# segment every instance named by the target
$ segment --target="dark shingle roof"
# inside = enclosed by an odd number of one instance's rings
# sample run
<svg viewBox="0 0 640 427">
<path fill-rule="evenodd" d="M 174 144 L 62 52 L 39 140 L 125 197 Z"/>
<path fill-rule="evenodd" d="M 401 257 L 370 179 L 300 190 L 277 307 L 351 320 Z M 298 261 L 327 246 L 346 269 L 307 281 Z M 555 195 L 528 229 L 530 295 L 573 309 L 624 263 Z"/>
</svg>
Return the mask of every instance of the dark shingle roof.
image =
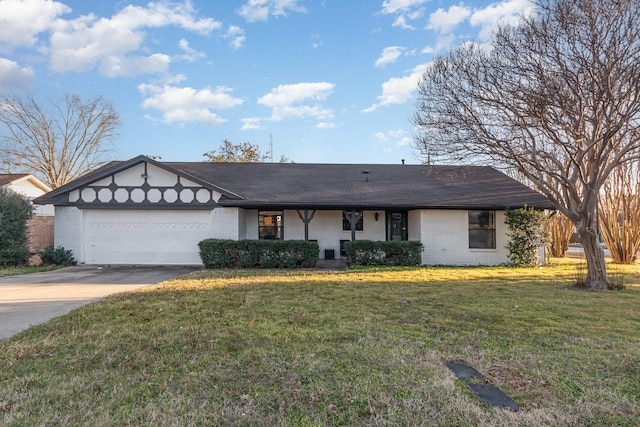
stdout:
<svg viewBox="0 0 640 427">
<path fill-rule="evenodd" d="M 253 208 L 370 208 L 374 209 L 391 208 L 401 209 L 424 208 L 457 209 L 492 209 L 517 208 L 527 206 L 543 209 L 554 209 L 546 197 L 490 167 L 472 166 L 443 166 L 368 164 L 245 163 L 175 162 L 157 162 L 142 156 L 123 162 L 112 162 L 37 199 L 38 203 L 53 203 L 62 201 L 70 191 L 141 162 L 148 162 L 183 176 L 222 194 L 219 204 L 226 206 Z"/>
<path fill-rule="evenodd" d="M 199 178 L 240 195 L 242 199 L 221 199 L 220 203 L 226 206 L 255 207 L 271 206 L 276 207 L 301 207 L 424 208 L 517 208 L 525 205 L 540 208 L 554 208 L 547 198 L 490 167 L 363 164 L 238 163 L 164 163 L 171 168 Z"/>
</svg>

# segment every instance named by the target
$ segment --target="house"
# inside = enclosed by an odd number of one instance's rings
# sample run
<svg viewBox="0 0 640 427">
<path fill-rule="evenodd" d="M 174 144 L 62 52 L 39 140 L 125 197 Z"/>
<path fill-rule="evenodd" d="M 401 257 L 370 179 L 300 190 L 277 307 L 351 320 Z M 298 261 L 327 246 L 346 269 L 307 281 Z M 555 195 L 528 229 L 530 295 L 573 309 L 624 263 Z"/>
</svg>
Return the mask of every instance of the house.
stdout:
<svg viewBox="0 0 640 427">
<path fill-rule="evenodd" d="M 206 238 L 235 239 L 277 239 L 316 240 L 320 248 L 319 258 L 340 257 L 343 242 L 353 239 L 384 240 L 420 240 L 424 245 L 422 264 L 492 265 L 508 262 L 507 227 L 504 222 L 505 209 L 527 206 L 539 209 L 554 209 L 545 197 L 490 167 L 361 164 L 238 163 L 180 162 L 158 162 L 142 155 L 126 161 L 112 162 L 37 199 L 36 203 L 55 204 L 55 244 L 72 250 L 79 263 L 94 264 L 201 264 L 197 243 Z"/>
<path fill-rule="evenodd" d="M 54 208 L 52 204 L 46 205 L 34 205 L 33 216 L 28 225 L 29 249 L 32 253 L 38 252 L 54 244 Z M 0 174 L 0 187 L 10 190 L 20 195 L 27 200 L 32 201 L 37 197 L 51 191 L 50 187 L 32 174 Z"/>
</svg>

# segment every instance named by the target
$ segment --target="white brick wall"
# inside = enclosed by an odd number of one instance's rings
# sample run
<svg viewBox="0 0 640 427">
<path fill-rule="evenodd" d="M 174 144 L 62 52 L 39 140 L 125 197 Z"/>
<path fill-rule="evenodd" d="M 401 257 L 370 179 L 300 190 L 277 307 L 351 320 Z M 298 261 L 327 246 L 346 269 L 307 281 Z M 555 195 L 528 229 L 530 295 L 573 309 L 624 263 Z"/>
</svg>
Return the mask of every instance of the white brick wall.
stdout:
<svg viewBox="0 0 640 427">
<path fill-rule="evenodd" d="M 496 211 L 496 249 L 468 249 L 468 212 L 464 210 L 415 210 L 408 213 L 408 231 L 410 240 L 420 240 L 424 245 L 422 256 L 422 265 L 495 265 L 509 262 L 508 251 L 505 247 L 508 241 L 507 226 L 504 222 L 504 211 Z M 211 237 L 221 239 L 258 239 L 258 211 L 235 208 L 224 208 L 218 207 L 211 212 Z M 62 246 L 73 251 L 74 256 L 79 263 L 87 262 L 83 240 L 84 211 L 75 207 L 57 206 L 55 210 L 55 227 L 54 238 L 55 246 Z M 320 252 L 320 258 L 324 258 L 325 249 L 334 249 L 336 258 L 340 256 L 340 240 L 351 240 L 351 231 L 342 231 L 342 210 L 317 211 L 309 226 L 309 239 L 318 241 Z M 364 230 L 356 232 L 356 240 L 385 240 L 385 230 L 384 211 L 379 211 L 379 220 L 375 222 L 374 211 L 364 211 Z M 304 240 L 304 225 L 295 210 L 286 210 L 284 214 L 284 235 L 286 240 Z M 202 238 L 210 237 L 203 234 Z"/>
<path fill-rule="evenodd" d="M 63 206 L 55 206 L 54 243 L 56 247 L 61 246 L 68 250 L 72 251 L 74 257 L 78 263 L 85 263 L 82 245 L 83 237 L 82 231 L 83 217 L 83 211 L 75 207 Z"/>
<path fill-rule="evenodd" d="M 256 240 L 259 238 L 258 227 L 259 220 L 258 218 L 259 210 L 245 210 L 244 221 L 245 230 L 246 230 L 244 238 L 250 240 Z M 285 221 L 285 237 L 287 230 L 287 225 Z"/>
<path fill-rule="evenodd" d="M 334 211 L 316 211 L 313 219 L 309 224 L 309 240 L 317 240 L 320 251 L 320 258 L 324 259 L 325 249 L 334 249 L 336 258 L 340 257 L 340 240 L 351 240 L 351 231 L 343 231 L 342 214 L 342 210 L 336 210 Z M 379 215 L 379 220 L 375 222 L 375 211 L 364 211 L 363 227 L 363 231 L 356 231 L 356 240 L 386 240 L 385 230 L 384 211 L 378 211 Z M 304 240 L 304 224 L 300 219 L 295 210 L 285 211 L 284 235 L 286 240 Z"/>
<path fill-rule="evenodd" d="M 224 239 L 239 240 L 241 237 L 240 228 L 240 221 L 241 217 L 239 208 L 234 208 L 216 207 L 212 212 L 211 216 L 212 220 L 212 238 L 219 239 Z"/>
<path fill-rule="evenodd" d="M 464 210 L 423 210 L 418 212 L 421 218 L 420 239 L 424 245 L 424 251 L 422 255 L 422 263 L 426 265 L 497 265 L 509 262 L 508 251 L 505 247 L 508 241 L 507 226 L 504 222 L 504 211 L 496 211 L 496 249 L 470 249 L 468 243 L 468 212 Z M 410 230 L 412 241 L 416 236 Z M 410 215 L 410 225 L 411 219 L 415 214 Z"/>
<path fill-rule="evenodd" d="M 241 240 L 246 239 L 247 233 L 247 222 L 246 218 L 247 214 L 247 210 L 243 209 L 238 209 L 238 239 Z"/>
<path fill-rule="evenodd" d="M 317 240 L 320 248 L 320 257 L 324 258 L 324 249 L 334 249 L 336 258 L 340 255 L 340 240 L 351 240 L 351 231 L 342 231 L 342 210 L 333 211 L 317 211 L 309 225 L 309 240 Z M 379 211 L 379 220 L 375 222 L 374 211 L 364 211 L 363 231 L 356 231 L 356 240 L 385 240 L 385 232 L 384 211 Z M 304 240 L 304 224 L 298 215 L 296 210 L 284 210 L 284 240 Z M 258 210 L 245 210 L 242 223 L 246 230 L 239 238 L 258 239 Z"/>
<path fill-rule="evenodd" d="M 468 249 L 468 214 L 466 210 L 418 210 L 409 212 L 408 221 L 409 240 L 421 240 L 425 247 L 422 256 L 422 265 L 495 265 L 509 262 L 508 251 L 505 247 L 508 240 L 507 226 L 504 222 L 504 211 L 496 211 L 496 249 Z M 239 240 L 258 238 L 258 211 L 218 207 L 211 212 L 211 238 Z M 75 207 L 57 206 L 55 210 L 55 231 L 54 236 L 55 246 L 61 246 L 72 251 L 77 261 L 81 263 L 88 262 L 82 246 L 83 238 L 83 211 Z M 324 258 L 325 249 L 334 249 L 336 258 L 340 256 L 340 240 L 351 240 L 351 232 L 342 230 L 342 210 L 333 211 L 317 211 L 309 226 L 309 239 L 318 241 L 320 252 L 320 258 Z M 384 212 L 379 210 L 379 220 L 375 222 L 374 211 L 365 211 L 364 222 L 364 230 L 356 232 L 356 240 L 385 240 L 385 229 Z M 284 214 L 284 235 L 286 240 L 304 240 L 304 225 L 294 210 L 286 210 Z"/>
</svg>

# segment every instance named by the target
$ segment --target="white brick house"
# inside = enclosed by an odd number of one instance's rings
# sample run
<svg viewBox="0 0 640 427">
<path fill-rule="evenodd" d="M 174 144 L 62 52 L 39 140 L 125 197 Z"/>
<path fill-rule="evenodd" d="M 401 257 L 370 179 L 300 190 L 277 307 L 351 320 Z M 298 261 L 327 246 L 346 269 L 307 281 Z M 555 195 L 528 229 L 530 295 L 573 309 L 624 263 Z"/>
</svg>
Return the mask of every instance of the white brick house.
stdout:
<svg viewBox="0 0 640 427">
<path fill-rule="evenodd" d="M 422 257 L 422 264 L 491 265 L 508 263 L 507 227 L 504 223 L 504 209 L 527 206 L 539 209 L 554 209 L 545 197 L 490 167 L 460 167 L 456 166 L 259 163 L 158 162 L 142 155 L 127 161 L 113 162 L 36 199 L 36 203 L 55 204 L 55 244 L 71 249 L 79 262 L 89 264 L 201 264 L 197 243 L 206 238 L 234 239 L 257 239 L 316 240 L 320 248 L 319 258 L 340 257 L 343 242 L 350 240 L 420 240 L 425 248 Z"/>
</svg>

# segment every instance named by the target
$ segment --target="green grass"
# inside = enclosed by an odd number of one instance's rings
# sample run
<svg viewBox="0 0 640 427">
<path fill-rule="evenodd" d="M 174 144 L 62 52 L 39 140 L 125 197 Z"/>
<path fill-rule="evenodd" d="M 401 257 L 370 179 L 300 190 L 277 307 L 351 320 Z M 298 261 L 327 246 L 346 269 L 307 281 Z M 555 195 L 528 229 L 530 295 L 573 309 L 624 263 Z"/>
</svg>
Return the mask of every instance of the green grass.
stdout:
<svg viewBox="0 0 640 427">
<path fill-rule="evenodd" d="M 640 269 L 637 265 L 616 267 L 628 287 L 620 291 L 593 293 L 571 287 L 577 269 L 567 262 L 536 269 L 485 268 L 364 268 L 343 272 L 283 271 L 219 271 L 198 273 L 137 292 L 117 295 L 74 311 L 0 343 L 0 424 L 13 426 L 126 425 L 197 426 L 212 425 L 271 426 L 378 425 L 549 426 L 636 426 L 640 415 Z M 520 413 L 486 408 L 441 363 L 453 359 L 463 359 L 483 373 L 489 381 L 513 397 L 522 408 Z"/>
<path fill-rule="evenodd" d="M 61 268 L 61 266 L 49 265 L 45 266 L 21 266 L 17 267 L 9 266 L 0 266 L 0 277 L 8 276 L 25 274 L 41 272 L 53 270 Z"/>
</svg>

